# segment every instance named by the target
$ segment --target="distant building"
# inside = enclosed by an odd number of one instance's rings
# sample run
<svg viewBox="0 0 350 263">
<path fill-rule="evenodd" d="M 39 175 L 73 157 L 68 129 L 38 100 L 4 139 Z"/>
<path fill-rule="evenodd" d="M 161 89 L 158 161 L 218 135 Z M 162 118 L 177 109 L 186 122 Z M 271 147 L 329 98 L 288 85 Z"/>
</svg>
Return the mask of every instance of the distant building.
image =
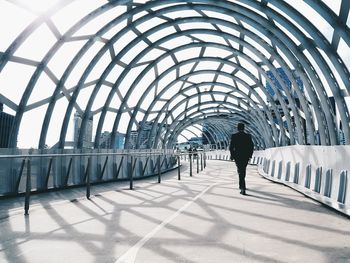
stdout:
<svg viewBox="0 0 350 263">
<path fill-rule="evenodd" d="M 116 138 L 114 144 L 112 144 L 111 139 L 111 133 L 107 131 L 105 131 L 101 134 L 100 139 L 100 141 L 99 148 L 104 149 L 122 149 L 124 148 L 125 134 L 117 133 Z"/>
<path fill-rule="evenodd" d="M 269 78 L 270 78 L 269 82 L 266 81 L 266 88 L 267 92 L 271 95 L 275 103 L 278 110 L 278 113 L 277 113 L 271 108 L 270 110 L 274 118 L 277 124 L 276 113 L 283 117 L 284 115 L 282 108 L 275 92 L 270 83 L 271 82 L 280 91 L 283 101 L 284 99 L 287 103 L 287 98 L 286 94 L 281 85 L 282 83 L 278 82 L 276 76 L 271 72 L 273 71 L 267 71 L 266 73 Z M 292 83 L 283 69 L 284 68 L 276 68 L 277 72 L 279 76 L 282 79 L 288 90 L 290 90 L 292 98 L 294 99 L 294 102 L 297 107 L 300 108 L 300 101 L 295 90 L 295 86 L 293 90 L 292 87 Z M 296 82 L 298 86 L 298 90 L 299 89 L 303 92 L 304 90 L 303 83 L 301 79 L 300 78 L 296 78 Z M 287 126 L 286 121 L 283 125 Z"/>
<path fill-rule="evenodd" d="M 107 131 L 105 131 L 100 135 L 99 148 L 105 149 L 109 149 L 111 144 L 111 133 Z"/>
<path fill-rule="evenodd" d="M 140 123 L 140 127 L 138 136 L 139 134 L 140 138 L 140 149 L 147 148 L 149 141 L 154 141 L 155 137 L 154 133 L 153 135 L 150 134 L 152 129 L 153 123 L 154 122 L 145 122 L 141 127 L 141 121 Z"/>
<path fill-rule="evenodd" d="M 124 149 L 125 139 L 125 134 L 119 133 L 117 133 L 116 137 L 115 144 L 114 144 L 116 149 Z"/>
<path fill-rule="evenodd" d="M 88 121 L 83 136 L 83 143 L 82 148 L 91 148 L 92 146 L 92 139 L 93 121 L 93 117 L 91 116 Z M 79 136 L 82 121 L 82 117 L 79 112 L 75 112 L 74 117 L 74 140 L 75 144 L 77 144 Z"/>
<path fill-rule="evenodd" d="M 204 145 L 203 144 L 203 138 L 201 137 L 193 137 L 189 139 L 188 142 L 191 146 L 196 146 L 196 147 Z"/>
<path fill-rule="evenodd" d="M 139 147 L 140 149 L 144 149 L 149 147 L 149 145 L 152 147 L 154 143 L 156 136 L 156 135 L 159 131 L 162 135 L 166 130 L 167 125 L 165 124 L 163 125 L 159 123 L 156 124 L 156 128 L 154 132 L 154 133 L 151 134 L 151 131 L 154 124 L 154 122 L 147 121 L 143 123 L 141 121 L 139 124 L 139 129 L 137 133 L 137 134 L 140 138 L 140 143 Z"/>
<path fill-rule="evenodd" d="M 188 150 L 191 146 L 188 142 L 180 142 L 182 143 L 177 143 L 176 146 L 176 148 L 182 151 Z"/>
<path fill-rule="evenodd" d="M 3 112 L 3 105 L 4 104 L 0 103 L 0 148 L 8 148 L 9 139 L 12 126 L 14 122 L 14 116 Z"/>
<path fill-rule="evenodd" d="M 345 139 L 344 132 L 342 130 L 338 130 L 338 136 L 339 144 L 341 145 L 345 145 Z"/>
<path fill-rule="evenodd" d="M 131 131 L 130 136 L 129 145 L 125 147 L 131 149 L 135 149 L 136 147 L 138 135 L 138 131 Z"/>
<path fill-rule="evenodd" d="M 297 88 L 302 92 L 304 92 L 304 88 L 302 80 L 298 76 L 296 79 L 297 87 L 292 87 L 292 83 L 283 68 L 277 68 L 276 70 L 279 76 L 283 81 L 285 83 L 278 82 L 276 76 L 270 71 L 265 72 L 269 78 L 269 82 L 266 81 L 266 88 L 267 92 L 271 95 L 277 108 L 277 113 L 270 105 L 270 111 L 276 124 L 277 122 L 277 114 L 282 117 L 284 117 L 284 113 L 281 106 L 276 94 L 271 84 L 273 84 L 279 91 L 283 99 L 288 106 L 288 99 L 284 90 L 281 85 L 284 84 L 290 92 L 294 103 L 296 107 L 300 109 L 301 107 L 299 98 L 295 89 Z M 309 142 L 312 135 L 313 134 L 309 134 L 306 128 L 306 122 L 303 118 L 302 123 L 304 130 L 304 135 L 306 139 L 306 142 Z M 295 122 L 292 116 L 291 120 L 294 127 L 296 126 Z M 287 123 L 285 120 L 283 124 L 286 129 L 287 127 Z M 295 140 L 298 141 L 297 135 L 295 135 Z"/>
<path fill-rule="evenodd" d="M 292 85 L 291 81 L 288 77 L 283 68 L 276 68 L 277 72 L 279 76 L 283 81 L 286 86 L 291 92 L 292 97 L 294 98 L 298 98 L 297 94 L 295 90 L 295 86 L 292 90 Z M 276 76 L 271 72 L 273 71 L 267 71 L 266 73 L 272 82 L 278 89 L 281 93 L 283 98 L 287 100 L 287 97 L 281 85 L 281 84 L 283 84 L 278 82 Z M 266 81 L 266 89 L 270 95 L 275 99 L 273 100 L 277 100 L 277 97 L 270 83 Z M 304 91 L 303 83 L 301 79 L 297 76 L 296 81 L 298 88 L 302 91 Z M 299 106 L 299 102 L 296 102 L 297 106 Z"/>
</svg>

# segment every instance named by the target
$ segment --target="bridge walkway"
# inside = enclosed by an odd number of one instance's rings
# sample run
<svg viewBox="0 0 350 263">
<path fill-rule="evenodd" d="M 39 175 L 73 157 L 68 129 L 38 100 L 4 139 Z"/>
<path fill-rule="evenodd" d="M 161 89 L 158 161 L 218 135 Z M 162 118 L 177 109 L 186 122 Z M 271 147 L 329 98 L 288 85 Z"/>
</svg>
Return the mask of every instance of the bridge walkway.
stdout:
<svg viewBox="0 0 350 263">
<path fill-rule="evenodd" d="M 181 169 L 181 180 L 177 181 L 177 171 L 170 172 L 162 177 L 161 184 L 157 183 L 155 178 L 134 182 L 135 190 L 129 190 L 127 182 L 92 186 L 92 195 L 90 201 L 84 197 L 85 189 L 78 188 L 36 195 L 32 196 L 29 216 L 23 216 L 23 197 L 19 197 L 0 200 L 0 262 L 17 262 L 21 263 L 38 262 L 112 262 L 150 262 L 154 263 L 179 262 L 314 262 L 350 262 L 350 220 L 339 214 L 285 186 L 268 181 L 257 174 L 257 166 L 248 166 L 247 181 L 247 196 L 239 195 L 238 179 L 233 162 L 209 160 L 205 170 L 190 177 L 188 162 Z"/>
</svg>

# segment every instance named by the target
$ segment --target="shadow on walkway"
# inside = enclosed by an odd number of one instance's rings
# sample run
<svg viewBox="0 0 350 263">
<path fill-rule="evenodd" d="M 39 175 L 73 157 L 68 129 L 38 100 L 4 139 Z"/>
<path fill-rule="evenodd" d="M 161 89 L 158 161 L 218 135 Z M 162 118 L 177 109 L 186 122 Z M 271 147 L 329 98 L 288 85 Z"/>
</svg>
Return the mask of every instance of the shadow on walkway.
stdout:
<svg viewBox="0 0 350 263">
<path fill-rule="evenodd" d="M 22 200 L 16 198 L 0 201 L 1 214 L 0 225 L 0 262 L 178 262 L 311 262 L 349 262 L 350 254 L 350 221 L 317 203 L 290 189 L 281 185 L 272 183 L 260 177 L 254 166 L 249 166 L 247 180 L 248 196 L 239 195 L 238 181 L 233 162 L 209 161 L 204 171 L 190 177 L 186 162 L 182 168 L 182 181 L 177 181 L 177 171 L 170 172 L 162 178 L 162 184 L 156 183 L 156 178 L 135 182 L 135 190 L 128 190 L 128 183 L 109 184 L 93 187 L 91 200 L 85 199 L 85 189 L 75 189 L 58 192 L 35 195 L 29 217 L 23 216 Z"/>
</svg>

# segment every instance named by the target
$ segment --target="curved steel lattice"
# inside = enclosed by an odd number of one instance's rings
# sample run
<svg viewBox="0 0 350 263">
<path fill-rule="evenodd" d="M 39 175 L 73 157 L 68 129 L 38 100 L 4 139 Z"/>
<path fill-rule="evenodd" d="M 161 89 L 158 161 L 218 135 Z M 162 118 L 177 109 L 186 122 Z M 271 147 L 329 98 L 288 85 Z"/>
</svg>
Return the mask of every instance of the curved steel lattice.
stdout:
<svg viewBox="0 0 350 263">
<path fill-rule="evenodd" d="M 122 147 L 115 142 L 125 135 L 125 148 L 173 148 L 180 137 L 187 138 L 185 134 L 203 134 L 208 142 L 226 147 L 234 126 L 239 122 L 245 122 L 257 148 L 275 147 L 292 144 L 331 145 L 350 143 L 349 108 L 350 77 L 349 73 L 350 61 L 345 55 L 349 53 L 350 35 L 348 18 L 350 3 L 345 0 L 332 1 L 252 0 L 226 1 L 201 0 L 195 1 L 167 0 L 143 1 L 97 1 L 69 0 L 53 1 L 42 13 L 25 1 L 15 0 L 1 3 L 1 17 L 11 21 L 2 21 L 1 28 L 20 20 L 9 34 L 10 28 L 3 28 L 7 38 L 0 50 L 0 100 L 7 112 L 15 115 L 7 148 L 18 147 L 27 136 L 32 137 L 31 146 L 43 148 L 47 145 L 61 148 L 72 146 L 79 148 Z M 22 18 L 5 16 L 10 13 L 23 14 Z M 73 138 L 74 122 L 77 128 Z M 93 129 L 93 139 L 89 137 Z"/>
</svg>

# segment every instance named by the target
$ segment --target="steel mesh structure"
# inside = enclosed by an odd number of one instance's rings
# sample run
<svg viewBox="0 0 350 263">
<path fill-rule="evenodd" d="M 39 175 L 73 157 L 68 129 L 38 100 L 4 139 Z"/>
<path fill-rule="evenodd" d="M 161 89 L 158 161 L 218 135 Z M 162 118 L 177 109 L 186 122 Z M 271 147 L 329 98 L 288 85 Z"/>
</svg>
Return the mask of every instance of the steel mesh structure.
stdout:
<svg viewBox="0 0 350 263">
<path fill-rule="evenodd" d="M 64 148 L 70 145 L 76 148 L 84 148 L 84 135 L 93 118 L 93 149 L 101 146 L 101 134 L 105 131 L 110 132 L 110 147 L 114 147 L 118 134 L 125 134 L 125 148 L 172 148 L 185 130 L 200 130 L 205 125 L 213 141 L 217 133 L 228 140 L 234 126 L 239 122 L 246 122 L 248 131 L 252 134 L 257 148 L 261 149 L 295 144 L 326 145 L 350 144 L 349 112 L 350 102 L 348 94 L 350 90 L 349 60 L 350 33 L 348 21 L 350 2 L 345 0 L 331 1 L 307 0 L 303 1 L 259 0 L 215 1 L 211 0 L 189 1 L 170 0 L 134 1 L 63 0 L 54 2 L 41 13 L 24 1 L 2 1 L 2 34 L 5 40 L 0 50 L 0 101 L 14 117 L 8 148 L 17 148 L 23 134 L 32 134 L 33 145 L 41 150 L 47 145 Z M 73 141 L 70 135 L 74 111 L 81 116 L 79 133 Z M 3 16 L 11 11 L 19 15 L 15 18 Z M 20 25 L 13 27 L 14 20 L 20 20 Z"/>
</svg>

